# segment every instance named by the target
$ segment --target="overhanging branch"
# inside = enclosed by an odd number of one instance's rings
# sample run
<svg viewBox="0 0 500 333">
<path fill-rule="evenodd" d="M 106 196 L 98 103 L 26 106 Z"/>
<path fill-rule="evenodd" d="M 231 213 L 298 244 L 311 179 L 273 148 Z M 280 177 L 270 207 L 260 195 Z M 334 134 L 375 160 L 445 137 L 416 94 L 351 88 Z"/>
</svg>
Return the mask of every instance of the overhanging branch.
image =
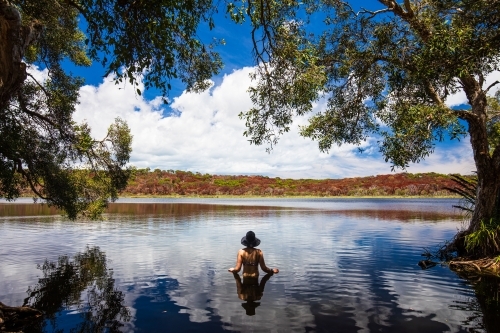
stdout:
<svg viewBox="0 0 500 333">
<path fill-rule="evenodd" d="M 415 30 L 416 34 L 425 42 L 427 42 L 432 34 L 432 33 L 415 15 L 408 0 L 405 0 L 405 6 L 406 12 L 396 1 L 388 0 L 379 0 L 379 2 L 386 6 L 390 10 L 397 16 L 409 24 L 411 28 Z"/>
<path fill-rule="evenodd" d="M 58 125 L 51 120 L 47 117 L 43 115 L 33 111 L 29 110 L 23 97 L 22 94 L 18 94 L 19 108 L 25 113 L 29 115 L 45 122 L 49 124 L 53 127 L 58 129 Z"/>
<path fill-rule="evenodd" d="M 357 16 L 359 16 L 365 14 L 370 14 L 368 17 L 369 20 L 379 14 L 384 13 L 391 11 L 391 9 L 387 8 L 379 10 L 373 11 L 368 10 L 364 8 L 361 8 L 361 10 L 354 14 Z"/>
<path fill-rule="evenodd" d="M 28 72 L 26 72 L 27 76 L 31 77 L 33 80 L 45 94 L 49 97 L 51 96 L 49 92 L 47 91 L 43 85 L 39 83 L 33 75 Z"/>
<path fill-rule="evenodd" d="M 443 106 L 444 104 L 444 103 L 438 93 L 434 87 L 430 82 L 427 81 L 423 84 L 425 84 L 425 89 L 428 94 L 429 94 L 434 103 L 435 103 L 439 106 Z"/>
<path fill-rule="evenodd" d="M 500 83 L 500 80 L 499 82 L 498 80 L 494 82 L 489 86 L 488 87 L 485 91 L 486 94 L 491 88 Z"/>
<path fill-rule="evenodd" d="M 18 172 L 25 178 L 29 185 L 31 189 L 35 194 L 36 195 L 42 199 L 47 200 L 48 200 L 48 198 L 44 196 L 37 190 L 35 185 L 32 180 L 30 175 L 23 169 L 22 165 L 22 161 L 19 159 L 15 159 L 14 162 L 16 163 L 17 167 L 17 172 Z"/>
<path fill-rule="evenodd" d="M 479 120 L 478 116 L 475 114 L 467 110 L 452 110 L 453 113 L 459 118 L 468 122 L 478 122 Z"/>
</svg>

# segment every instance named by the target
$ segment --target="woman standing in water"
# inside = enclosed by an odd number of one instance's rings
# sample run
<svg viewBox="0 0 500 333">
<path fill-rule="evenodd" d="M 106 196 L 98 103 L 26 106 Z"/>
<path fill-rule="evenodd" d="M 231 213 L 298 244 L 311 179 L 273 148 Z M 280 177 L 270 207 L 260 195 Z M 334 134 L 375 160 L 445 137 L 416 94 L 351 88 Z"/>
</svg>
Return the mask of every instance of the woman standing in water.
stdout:
<svg viewBox="0 0 500 333">
<path fill-rule="evenodd" d="M 234 273 L 238 273 L 241 269 L 242 264 L 243 266 L 243 277 L 258 277 L 259 273 L 258 266 L 260 265 L 261 269 L 265 272 L 269 274 L 274 274 L 279 273 L 279 269 L 275 268 L 269 268 L 265 265 L 264 256 L 262 250 L 255 248 L 261 243 L 260 239 L 256 238 L 254 231 L 248 231 L 245 236 L 241 239 L 241 244 L 247 247 L 239 250 L 237 256 L 237 261 L 235 267 L 227 269 L 228 271 Z"/>
</svg>

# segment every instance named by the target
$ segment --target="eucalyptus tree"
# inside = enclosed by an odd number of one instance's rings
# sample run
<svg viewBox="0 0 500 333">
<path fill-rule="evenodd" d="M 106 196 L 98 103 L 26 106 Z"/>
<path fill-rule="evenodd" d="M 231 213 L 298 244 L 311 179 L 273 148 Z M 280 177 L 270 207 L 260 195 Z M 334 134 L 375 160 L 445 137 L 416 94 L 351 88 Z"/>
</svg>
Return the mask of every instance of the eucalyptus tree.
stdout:
<svg viewBox="0 0 500 333">
<path fill-rule="evenodd" d="M 29 186 L 36 195 L 51 204 L 64 209 L 71 219 L 83 213 L 96 218 L 110 199 L 114 200 L 126 184 L 129 174 L 126 165 L 130 158 L 132 137 L 126 123 L 119 118 L 111 125 L 105 139 L 92 139 L 88 125 L 75 123 L 72 118 L 83 81 L 65 70 L 65 61 L 81 66 L 89 66 L 93 60 L 100 62 L 105 69 L 103 75 L 113 74 L 117 83 L 126 80 L 137 87 L 140 79 L 147 88 L 157 88 L 166 96 L 174 79 L 180 80 L 191 90 L 198 91 L 208 87 L 208 79 L 222 67 L 218 54 L 200 41 L 196 34 L 199 24 L 212 28 L 211 14 L 214 9 L 211 0 L 172 1 L 168 0 L 149 1 L 133 0 L 0 0 L 0 196 L 12 200 L 19 196 L 23 187 Z M 32 70 L 35 66 L 46 74 L 45 78 L 40 77 Z"/>
<path fill-rule="evenodd" d="M 477 230 L 481 220 L 488 220 L 495 215 L 495 208 L 498 204 L 500 184 L 499 98 L 489 97 L 499 82 L 486 83 L 488 75 L 499 70 L 500 50 L 500 0 L 405 0 L 401 3 L 389 0 L 367 1 L 362 4 L 367 8 L 356 8 L 347 1 L 333 0 L 276 1 L 268 0 L 233 3 L 230 9 L 233 17 L 237 22 L 249 14 L 253 29 L 254 55 L 259 65 L 254 75 L 255 85 L 249 89 L 255 107 L 239 115 L 246 120 L 247 129 L 245 133 L 253 144 L 268 143 L 274 145 L 282 133 L 288 131 L 294 117 L 312 111 L 314 102 L 326 98 L 325 106 L 310 118 L 308 125 L 301 127 L 301 134 L 318 141 L 320 150 L 327 151 L 333 146 L 347 143 L 358 145 L 371 136 L 379 138 L 379 147 L 385 158 L 395 167 L 405 168 L 412 162 L 418 162 L 433 152 L 436 142 L 447 137 L 459 138 L 468 132 L 477 170 L 478 182 L 476 203 L 468 233 Z M 463 89 L 469 104 L 458 108 L 451 108 L 445 104 L 448 96 Z"/>
</svg>

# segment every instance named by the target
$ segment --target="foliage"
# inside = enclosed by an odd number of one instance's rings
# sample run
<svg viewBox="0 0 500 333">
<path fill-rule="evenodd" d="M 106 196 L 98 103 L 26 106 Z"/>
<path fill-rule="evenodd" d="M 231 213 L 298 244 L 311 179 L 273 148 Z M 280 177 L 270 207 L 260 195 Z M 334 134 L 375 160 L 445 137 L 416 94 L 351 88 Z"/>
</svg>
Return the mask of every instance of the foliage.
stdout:
<svg viewBox="0 0 500 333">
<path fill-rule="evenodd" d="M 245 184 L 246 179 L 215 179 L 214 182 L 215 185 L 219 186 L 236 187 L 242 185 L 244 182 Z"/>
<path fill-rule="evenodd" d="M 215 8 L 210 0 L 168 1 L 83 0 L 0 0 L 0 123 L 0 196 L 9 200 L 16 199 L 27 185 L 33 193 L 51 205 L 64 209 L 70 219 L 82 214 L 95 219 L 100 214 L 109 200 L 113 201 L 125 186 L 130 173 L 125 166 L 130 157 L 132 136 L 126 123 L 119 119 L 111 125 L 105 138 L 101 140 L 92 139 L 90 128 L 84 123 L 78 124 L 71 119 L 79 97 L 79 90 L 84 81 L 64 71 L 63 64 L 68 61 L 78 66 L 89 66 L 92 60 L 100 62 L 105 68 L 105 75 L 112 74 L 117 84 L 126 80 L 137 87 L 141 79 L 146 89 L 157 88 L 166 96 L 174 79 L 184 82 L 189 90 L 199 91 L 207 88 L 210 84 L 207 80 L 221 69 L 220 56 L 211 49 L 216 44 L 205 45 L 197 36 L 197 30 L 205 23 L 211 30 L 214 26 L 211 16 Z M 34 76 L 26 67 L 42 69 L 45 77 Z"/>
<path fill-rule="evenodd" d="M 120 83 L 124 78 L 133 83 L 142 75 L 146 89 L 154 86 L 166 94 L 171 87 L 170 81 L 177 78 L 186 83 L 188 90 L 200 91 L 209 87 L 208 79 L 222 68 L 220 56 L 212 50 L 214 45 L 205 45 L 196 35 L 201 22 L 211 29 L 215 26 L 210 14 L 215 10 L 211 0 L 199 0 L 177 1 L 166 0 L 154 1 L 96 0 L 60 1 L 73 7 L 86 19 L 88 38 L 86 42 L 91 59 L 99 61 L 107 68 L 107 73 L 114 73 Z"/>
<path fill-rule="evenodd" d="M 477 230 L 465 236 L 465 243 L 466 249 L 468 253 L 475 253 L 481 255 L 487 256 L 493 254 L 498 254 L 500 251 L 500 222 L 496 219 L 492 218 L 487 222 L 481 221 L 480 226 Z"/>
<path fill-rule="evenodd" d="M 479 228 L 479 222 L 495 216 L 500 200 L 500 126 L 498 120 L 499 98 L 489 98 L 492 89 L 500 82 L 486 83 L 487 76 L 500 69 L 500 0 L 405 0 L 400 3 L 390 0 L 381 0 L 357 9 L 348 1 L 315 0 L 295 1 L 266 0 L 262 1 L 241 1 L 241 6 L 233 5 L 232 17 L 237 21 L 241 19 L 238 13 L 246 12 L 253 27 L 254 56 L 258 65 L 253 77 L 256 81 L 250 91 L 254 107 L 241 115 L 246 121 L 246 135 L 253 144 L 269 143 L 271 148 L 277 143 L 279 135 L 289 130 L 294 118 L 314 110 L 308 124 L 301 127 L 301 135 L 317 140 L 320 151 L 328 151 L 334 145 L 349 144 L 360 145 L 368 139 L 376 138 L 386 161 L 391 163 L 393 168 L 404 168 L 425 158 L 434 151 L 436 142 L 446 138 L 461 139 L 465 134 L 469 134 L 478 176 L 477 194 L 468 232 L 472 232 Z M 468 105 L 452 108 L 446 105 L 447 98 L 460 90 L 465 93 Z M 318 20 L 324 21 L 324 26 L 318 27 Z"/>
<path fill-rule="evenodd" d="M 379 1 L 384 8 L 372 11 L 363 9 L 356 13 L 346 1 L 264 1 L 265 7 L 250 0 L 248 7 L 254 29 L 262 31 L 262 37 L 255 37 L 260 43 L 256 44 L 256 57 L 261 63 L 255 75 L 258 84 L 249 90 L 256 107 L 241 115 L 247 120 L 247 134 L 256 145 L 265 142 L 276 144 L 278 134 L 288 130 L 294 115 L 300 115 L 312 110 L 313 102 L 323 97 L 327 99 L 326 107 L 310 119 L 310 123 L 302 128 L 302 135 L 318 140 L 320 149 L 326 152 L 332 145 L 346 143 L 359 144 L 369 136 L 377 133 L 382 136 L 381 151 L 396 167 L 406 167 L 409 162 L 417 162 L 433 151 L 435 140 L 442 140 L 447 133 L 456 138 L 464 134 L 464 129 L 458 121 L 457 114 L 444 105 L 443 100 L 461 86 L 457 78 L 467 75 L 486 75 L 498 68 L 498 45 L 494 4 L 474 1 L 405 1 L 403 8 L 391 1 Z M 313 34 L 309 24 L 310 15 L 321 15 L 325 23 L 323 32 Z"/>
<path fill-rule="evenodd" d="M 146 195 L 159 195 L 216 196 L 221 195 L 244 196 L 326 196 L 330 197 L 341 196 L 446 196 L 454 194 L 445 188 L 452 188 L 454 183 L 450 176 L 433 173 L 419 174 L 402 173 L 358 178 L 332 179 L 284 179 L 259 176 L 228 176 L 203 174 L 177 170 L 166 171 L 142 169 L 132 169 L 132 178 L 122 193 L 127 196 Z"/>
<path fill-rule="evenodd" d="M 215 9 L 211 0 L 192 0 L 180 2 L 165 0 L 151 2 L 145 1 L 105 0 L 27 0 L 15 0 L 10 2 L 18 7 L 24 22 L 29 23 L 36 21 L 44 27 L 43 36 L 30 46 L 26 56 L 29 63 L 46 62 L 50 59 L 59 60 L 67 56 L 77 65 L 90 65 L 90 60 L 99 61 L 106 69 L 105 76 L 113 72 L 118 83 L 126 79 L 136 85 L 141 77 L 146 88 L 154 87 L 166 94 L 171 87 L 170 82 L 174 79 L 180 79 L 192 90 L 206 89 L 210 77 L 221 69 L 222 65 L 219 55 L 212 50 L 214 45 L 204 45 L 197 35 L 197 30 L 202 22 L 212 29 L 214 25 L 211 15 Z M 87 31 L 80 31 L 78 19 L 79 15 L 85 19 Z"/>
<path fill-rule="evenodd" d="M 488 116 L 487 126 L 487 130 L 488 140 L 490 144 L 490 155 L 493 155 L 495 147 L 500 146 L 500 90 L 496 92 L 495 97 L 489 97 L 488 99 L 487 118 Z"/>
<path fill-rule="evenodd" d="M 465 212 L 468 218 L 474 210 L 476 197 L 477 187 L 477 177 L 466 177 L 456 174 L 449 175 L 454 182 L 454 186 L 446 189 L 453 193 L 457 194 L 461 197 L 461 201 L 460 205 L 453 206 Z"/>
</svg>

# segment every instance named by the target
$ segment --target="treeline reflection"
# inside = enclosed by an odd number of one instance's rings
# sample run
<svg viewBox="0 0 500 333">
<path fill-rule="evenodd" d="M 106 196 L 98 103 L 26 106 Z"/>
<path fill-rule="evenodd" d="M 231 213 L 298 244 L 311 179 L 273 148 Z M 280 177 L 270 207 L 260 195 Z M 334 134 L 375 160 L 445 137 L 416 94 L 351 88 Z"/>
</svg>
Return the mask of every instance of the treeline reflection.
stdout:
<svg viewBox="0 0 500 333">
<path fill-rule="evenodd" d="M 105 214 L 144 215 L 152 215 L 189 216 L 196 215 L 219 214 L 244 213 L 249 216 L 265 216 L 271 214 L 275 215 L 285 214 L 293 210 L 295 215 L 298 210 L 303 210 L 303 214 L 313 214 L 322 210 L 287 207 L 265 206 L 241 206 L 212 204 L 190 203 L 110 203 Z M 377 220 L 412 221 L 438 221 L 448 219 L 460 219 L 460 215 L 456 213 L 435 211 L 411 210 L 383 209 L 363 209 L 361 210 L 332 210 L 328 212 L 334 215 L 341 215 L 349 217 L 377 219 Z M 21 203 L 15 203 L 11 204 L 0 204 L 0 217 L 21 217 L 62 215 L 62 212 L 45 204 Z"/>
<path fill-rule="evenodd" d="M 77 254 L 71 259 L 67 256 L 60 256 L 56 262 L 46 261 L 37 267 L 42 271 L 42 276 L 35 286 L 30 286 L 27 291 L 28 296 L 24 301 L 23 306 L 28 306 L 44 312 L 43 318 L 22 328 L 23 332 L 30 333 L 49 331 L 60 332 L 65 331 L 86 333 L 101 332 L 120 332 L 120 328 L 130 319 L 130 313 L 124 304 L 124 293 L 116 289 L 112 271 L 107 266 L 106 254 L 97 247 L 87 247 L 85 251 Z M 63 312 L 72 310 L 73 317 L 70 321 L 64 320 L 64 327 L 60 327 L 59 319 L 64 315 L 70 315 Z"/>
<path fill-rule="evenodd" d="M 460 273 L 456 273 L 462 278 L 466 280 L 474 290 L 476 297 L 462 301 L 456 301 L 453 305 L 449 306 L 454 309 L 465 311 L 470 314 L 463 320 L 464 326 L 487 332 L 498 332 L 498 326 L 500 322 L 500 278 L 495 276 L 483 276 Z"/>
</svg>

